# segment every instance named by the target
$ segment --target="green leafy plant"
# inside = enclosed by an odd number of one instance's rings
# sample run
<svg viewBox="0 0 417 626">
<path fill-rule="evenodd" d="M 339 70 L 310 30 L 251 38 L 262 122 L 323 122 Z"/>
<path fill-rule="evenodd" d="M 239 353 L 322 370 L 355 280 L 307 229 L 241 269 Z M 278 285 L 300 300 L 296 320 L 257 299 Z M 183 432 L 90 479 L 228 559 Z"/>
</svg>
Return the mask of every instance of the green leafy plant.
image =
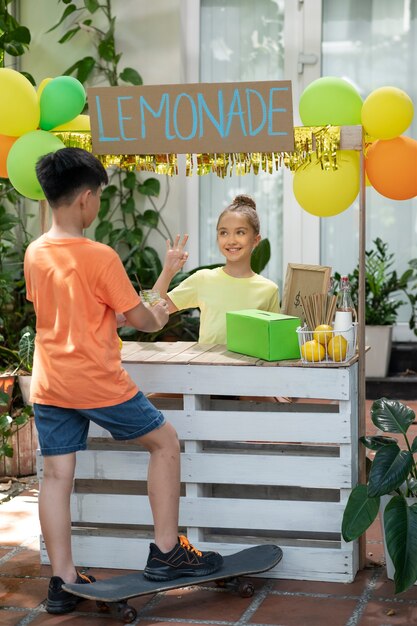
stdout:
<svg viewBox="0 0 417 626">
<path fill-rule="evenodd" d="M 410 328 L 415 328 L 415 320 L 417 296 L 413 292 L 411 285 L 417 274 L 417 258 L 409 262 L 410 267 L 399 276 L 394 268 L 394 253 L 388 253 L 388 244 L 383 242 L 379 237 L 373 241 L 375 248 L 365 251 L 365 324 L 370 325 L 392 325 L 396 321 L 399 308 L 408 301 L 411 305 L 411 314 L 409 322 Z M 356 307 L 358 306 L 359 277 L 359 264 L 349 276 L 351 287 L 352 298 Z M 340 274 L 335 273 L 335 280 L 340 282 Z M 401 293 L 405 298 L 401 298 Z"/>
<path fill-rule="evenodd" d="M 373 403 L 371 409 L 371 418 L 375 426 L 383 432 L 402 435 L 405 444 L 402 449 L 398 444 L 397 439 L 383 435 L 361 437 L 360 441 L 370 450 L 375 452 L 374 460 L 368 459 L 370 469 L 366 484 L 359 484 L 352 490 L 343 515 L 342 528 L 343 539 L 348 542 L 357 539 L 369 528 L 378 514 L 381 496 L 392 495 L 393 497 L 385 508 L 383 519 L 387 548 L 395 569 L 395 593 L 403 592 L 417 581 L 417 498 L 417 468 L 414 456 L 417 451 L 417 436 L 411 442 L 407 436 L 407 431 L 416 418 L 413 410 L 399 401 L 382 398 Z M 411 503 L 406 498 L 412 498 Z"/>
<path fill-rule="evenodd" d="M 20 338 L 18 346 L 19 364 L 19 369 L 22 369 L 29 374 L 32 374 L 35 339 L 35 332 L 31 327 L 27 327 L 23 329 L 21 338 Z"/>
<path fill-rule="evenodd" d="M 23 426 L 27 423 L 32 413 L 30 406 L 19 410 L 12 416 L 10 411 L 5 408 L 0 409 L 0 459 L 4 457 L 12 458 L 14 453 L 11 441 L 15 433 Z M 0 390 L 0 407 L 6 405 L 9 396 L 4 392 Z"/>
<path fill-rule="evenodd" d="M 13 188 L 8 180 L 0 179 L 0 369 L 14 369 L 18 363 L 19 358 L 16 352 L 23 328 L 27 326 L 35 327 L 35 317 L 32 304 L 27 301 L 23 271 L 23 261 L 24 253 L 31 237 L 26 229 L 25 222 L 26 218 L 22 216 L 21 197 Z"/>
<path fill-rule="evenodd" d="M 0 178 L 0 371 L 13 369 L 17 366 L 19 359 L 16 349 L 20 336 L 22 327 L 29 325 L 34 325 L 34 314 L 32 305 L 26 300 L 23 270 L 23 258 L 25 250 L 31 238 L 26 228 L 26 221 L 28 216 L 23 212 L 22 197 L 13 187 L 8 179 Z M 5 54 L 15 57 L 23 55 L 28 49 L 31 39 L 31 35 L 28 28 L 20 24 L 13 14 L 9 13 L 9 8 L 12 4 L 12 0 L 1 0 L 0 5 L 0 67 L 4 67 L 5 61 Z M 34 80 L 31 75 L 24 73 L 27 78 L 34 84 Z"/>
<path fill-rule="evenodd" d="M 17 57 L 23 55 L 28 48 L 31 40 L 31 34 L 28 28 L 19 23 L 15 16 L 9 12 L 8 7 L 13 4 L 13 0 L 0 0 L 0 67 L 4 67 L 5 53 L 13 57 Z M 34 84 L 35 84 L 33 77 L 25 72 L 21 72 Z"/>
<path fill-rule="evenodd" d="M 143 288 L 150 288 L 156 280 L 162 268 L 161 262 L 156 249 L 149 244 L 149 238 L 152 233 L 156 233 L 164 240 L 173 239 L 162 214 L 167 202 L 169 191 L 169 180 L 167 176 L 165 197 L 157 204 L 161 189 L 160 180 L 154 177 L 144 178 L 133 171 L 127 171 L 114 168 L 110 171 L 110 184 L 103 192 L 95 235 L 95 239 L 112 246 L 119 254 L 133 283 L 137 275 Z M 76 2 L 69 0 L 59 0 L 66 6 L 59 20 L 50 30 L 51 31 L 65 24 L 67 28 L 58 43 L 63 44 L 71 40 L 81 32 L 88 33 L 90 37 L 93 53 L 78 60 L 65 70 L 64 74 L 73 75 L 82 82 L 105 80 L 109 86 L 117 86 L 122 82 L 134 85 L 142 85 L 142 79 L 138 71 L 130 67 L 120 68 L 122 54 L 117 51 L 116 34 L 116 18 L 113 14 L 112 1 L 87 0 Z"/>
</svg>

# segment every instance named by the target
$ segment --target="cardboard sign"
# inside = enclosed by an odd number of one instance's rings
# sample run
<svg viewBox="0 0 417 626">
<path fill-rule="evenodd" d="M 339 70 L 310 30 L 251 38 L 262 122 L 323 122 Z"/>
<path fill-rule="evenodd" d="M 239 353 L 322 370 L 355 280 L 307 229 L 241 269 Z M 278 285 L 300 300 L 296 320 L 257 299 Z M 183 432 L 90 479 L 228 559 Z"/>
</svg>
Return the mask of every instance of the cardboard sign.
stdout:
<svg viewBox="0 0 417 626">
<path fill-rule="evenodd" d="M 260 82 L 222 83 L 216 84 L 202 83 L 174 85 L 110 87 L 96 87 L 87 89 L 93 148 L 95 154 L 225 153 L 238 152 L 290 152 L 294 149 L 291 81 L 262 81 Z"/>
</svg>

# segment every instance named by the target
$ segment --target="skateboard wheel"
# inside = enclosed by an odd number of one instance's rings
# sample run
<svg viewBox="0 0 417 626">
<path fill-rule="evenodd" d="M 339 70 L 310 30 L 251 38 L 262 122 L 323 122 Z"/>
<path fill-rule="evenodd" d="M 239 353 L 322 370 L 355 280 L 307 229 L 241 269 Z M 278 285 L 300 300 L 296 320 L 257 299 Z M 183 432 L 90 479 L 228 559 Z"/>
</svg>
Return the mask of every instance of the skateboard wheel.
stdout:
<svg viewBox="0 0 417 626">
<path fill-rule="evenodd" d="M 238 591 L 240 596 L 244 598 L 252 597 L 254 593 L 255 590 L 253 584 L 249 582 L 244 582 L 239 585 L 239 587 Z"/>
<path fill-rule="evenodd" d="M 130 606 L 127 606 L 123 611 L 121 616 L 124 622 L 127 623 L 131 623 L 135 620 L 137 616 L 137 612 L 135 608 Z"/>
</svg>

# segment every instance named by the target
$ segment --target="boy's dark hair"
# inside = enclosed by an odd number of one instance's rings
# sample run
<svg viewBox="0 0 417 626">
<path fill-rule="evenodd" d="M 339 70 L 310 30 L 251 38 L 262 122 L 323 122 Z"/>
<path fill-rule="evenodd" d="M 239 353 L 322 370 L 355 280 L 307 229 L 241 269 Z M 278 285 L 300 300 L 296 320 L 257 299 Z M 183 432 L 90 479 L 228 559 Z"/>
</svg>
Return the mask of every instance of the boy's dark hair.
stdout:
<svg viewBox="0 0 417 626">
<path fill-rule="evenodd" d="M 108 184 L 108 177 L 105 169 L 99 160 L 90 153 L 82 149 L 68 147 L 48 154 L 40 158 L 36 165 L 36 173 L 40 184 L 51 207 L 55 207 L 64 204 L 70 204 L 79 192 L 86 188 L 91 188 L 95 193 L 102 184 Z"/>
</svg>

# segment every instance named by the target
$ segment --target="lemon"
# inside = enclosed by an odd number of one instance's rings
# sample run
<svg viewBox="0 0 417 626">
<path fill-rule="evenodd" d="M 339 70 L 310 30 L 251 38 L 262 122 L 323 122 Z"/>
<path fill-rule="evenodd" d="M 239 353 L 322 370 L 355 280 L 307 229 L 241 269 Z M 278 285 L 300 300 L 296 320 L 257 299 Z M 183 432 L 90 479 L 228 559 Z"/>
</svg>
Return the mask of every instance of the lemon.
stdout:
<svg viewBox="0 0 417 626">
<path fill-rule="evenodd" d="M 313 338 L 322 345 L 327 346 L 332 338 L 333 336 L 333 330 L 331 326 L 326 324 L 322 324 L 317 326 L 314 330 Z"/>
<path fill-rule="evenodd" d="M 348 343 L 346 339 L 341 335 L 337 335 L 332 338 L 327 347 L 327 351 L 329 356 L 333 361 L 340 362 L 345 360 L 347 352 Z"/>
<path fill-rule="evenodd" d="M 301 347 L 301 353 L 304 360 L 312 362 L 318 362 L 323 360 L 326 356 L 326 352 L 324 346 L 316 340 L 311 340 L 304 343 Z"/>
</svg>

